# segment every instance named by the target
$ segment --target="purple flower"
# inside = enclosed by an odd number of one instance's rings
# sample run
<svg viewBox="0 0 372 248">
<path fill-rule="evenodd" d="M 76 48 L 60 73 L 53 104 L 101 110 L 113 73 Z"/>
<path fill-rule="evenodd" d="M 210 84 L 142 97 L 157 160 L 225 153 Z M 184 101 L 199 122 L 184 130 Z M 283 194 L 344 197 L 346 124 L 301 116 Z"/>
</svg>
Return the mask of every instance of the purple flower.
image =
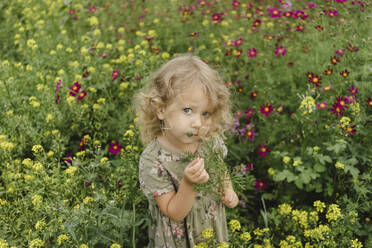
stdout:
<svg viewBox="0 0 372 248">
<path fill-rule="evenodd" d="M 113 71 L 112 75 L 112 79 L 113 81 L 119 77 L 120 75 L 119 69 L 118 71 L 117 69 Z"/>
<path fill-rule="evenodd" d="M 347 90 L 349 91 L 351 95 L 356 95 L 358 93 L 359 89 L 354 87 L 354 85 L 352 85 L 352 87 Z"/>
<path fill-rule="evenodd" d="M 111 143 L 110 141 L 110 145 L 108 149 L 109 153 L 114 155 L 120 152 L 122 148 L 122 146 L 118 143 L 120 142 L 116 141 L 115 144 L 113 140 Z"/>
<path fill-rule="evenodd" d="M 60 79 L 57 83 L 56 81 L 56 90 L 54 91 L 58 92 L 62 83 Z"/>
<path fill-rule="evenodd" d="M 320 103 L 319 103 L 315 106 L 317 106 L 317 109 L 327 109 L 327 102 L 322 102 Z"/>
<path fill-rule="evenodd" d="M 277 47 L 274 53 L 278 56 L 281 57 L 279 56 L 284 56 L 286 54 L 287 50 L 282 46 L 278 47 Z"/>
<path fill-rule="evenodd" d="M 256 183 L 255 186 L 256 190 L 263 190 L 267 187 L 266 183 L 263 179 L 261 180 L 256 179 Z"/>
<path fill-rule="evenodd" d="M 258 153 L 260 157 L 266 157 L 271 150 L 265 145 L 259 145 L 258 149 Z"/>
<path fill-rule="evenodd" d="M 248 56 L 251 58 L 253 58 L 257 56 L 257 52 L 256 48 L 252 48 L 248 49 Z"/>
<path fill-rule="evenodd" d="M 281 17 L 281 15 L 282 11 L 278 9 L 274 8 L 271 8 L 268 10 L 270 14 L 270 18 L 276 18 Z"/>
</svg>

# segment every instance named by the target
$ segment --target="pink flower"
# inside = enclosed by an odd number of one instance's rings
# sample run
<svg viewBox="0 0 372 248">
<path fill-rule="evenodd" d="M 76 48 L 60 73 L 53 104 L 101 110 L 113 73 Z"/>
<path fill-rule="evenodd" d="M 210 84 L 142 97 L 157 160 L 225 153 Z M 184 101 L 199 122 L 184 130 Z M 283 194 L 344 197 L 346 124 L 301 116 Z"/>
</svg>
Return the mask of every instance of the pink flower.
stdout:
<svg viewBox="0 0 372 248">
<path fill-rule="evenodd" d="M 74 96 L 79 93 L 81 86 L 82 85 L 78 83 L 80 82 L 76 82 L 73 84 L 74 85 L 69 88 L 70 90 L 69 94 L 72 96 Z"/>
<path fill-rule="evenodd" d="M 235 117 L 239 119 L 243 116 L 243 112 L 240 110 L 238 110 L 237 112 L 236 110 Z"/>
<path fill-rule="evenodd" d="M 274 8 L 270 8 L 268 11 L 270 12 L 270 18 L 277 18 L 281 16 L 282 11 L 278 9 Z"/>
<path fill-rule="evenodd" d="M 354 87 L 354 85 L 352 85 L 352 87 L 347 90 L 351 93 L 349 94 L 356 95 L 358 93 L 359 89 Z"/>
<path fill-rule="evenodd" d="M 253 109 L 249 108 L 247 108 L 244 113 L 246 114 L 246 118 L 250 118 L 253 114 L 254 113 Z"/>
<path fill-rule="evenodd" d="M 64 161 L 67 163 L 71 164 L 72 162 L 72 154 L 66 154 L 64 158 Z"/>
<path fill-rule="evenodd" d="M 266 183 L 263 179 L 261 180 L 256 179 L 256 183 L 255 186 L 256 190 L 263 190 L 267 187 Z"/>
<path fill-rule="evenodd" d="M 57 94 L 56 103 L 57 104 L 59 104 L 60 100 L 60 96 L 58 95 Z"/>
<path fill-rule="evenodd" d="M 252 164 L 242 165 L 241 170 L 242 174 L 245 175 L 246 175 L 248 170 L 251 170 L 252 172 L 253 168 L 253 164 L 251 163 Z"/>
<path fill-rule="evenodd" d="M 270 114 L 273 110 L 273 109 L 272 105 L 265 104 L 260 107 L 260 112 L 265 115 L 267 116 L 271 115 Z"/>
<path fill-rule="evenodd" d="M 77 98 L 78 101 L 85 99 L 84 98 L 87 94 L 88 93 L 84 90 L 80 92 Z"/>
<path fill-rule="evenodd" d="M 340 56 L 343 56 L 345 53 L 345 49 L 339 49 L 335 51 L 336 54 Z"/>
<path fill-rule="evenodd" d="M 113 140 L 111 143 L 110 141 L 110 147 L 108 148 L 108 152 L 111 154 L 115 155 L 121 151 L 122 147 L 119 143 L 120 142 L 116 141 L 115 144 Z"/>
<path fill-rule="evenodd" d="M 322 102 L 320 103 L 317 104 L 317 109 L 327 109 L 327 102 Z"/>
<path fill-rule="evenodd" d="M 266 157 L 271 150 L 265 145 L 259 145 L 258 148 L 258 153 L 260 157 Z"/>
<path fill-rule="evenodd" d="M 220 14 L 216 13 L 212 15 L 212 21 L 213 23 L 217 23 L 221 21 L 222 19 Z"/>
<path fill-rule="evenodd" d="M 257 52 L 256 48 L 252 48 L 248 49 L 248 56 L 251 58 L 253 58 L 257 56 Z"/>
<path fill-rule="evenodd" d="M 258 95 L 258 92 L 256 91 L 250 93 L 250 97 L 253 101 Z"/>
<path fill-rule="evenodd" d="M 294 14 L 293 13 L 293 18 L 296 19 L 300 17 L 303 17 L 305 15 L 304 11 L 300 10 L 296 10 Z"/>
<path fill-rule="evenodd" d="M 278 56 L 281 57 L 279 56 L 283 56 L 285 55 L 287 51 L 286 50 L 283 46 L 279 46 L 281 47 L 277 47 L 274 53 Z"/>
<path fill-rule="evenodd" d="M 329 10 L 327 14 L 329 17 L 334 17 L 338 16 L 338 11 L 336 10 Z"/>
<path fill-rule="evenodd" d="M 55 92 L 58 92 L 62 83 L 60 79 L 56 84 L 56 88 Z"/>
<path fill-rule="evenodd" d="M 234 41 L 234 46 L 240 46 L 243 42 L 243 38 L 241 37 L 238 38 L 238 39 Z"/>
<path fill-rule="evenodd" d="M 255 131 L 252 129 L 248 130 L 246 132 L 246 137 L 250 140 L 254 140 L 255 135 Z"/>
<path fill-rule="evenodd" d="M 98 9 L 97 8 L 96 6 L 92 6 L 89 8 L 89 12 L 94 12 Z"/>
<path fill-rule="evenodd" d="M 120 75 L 119 69 L 118 71 L 117 69 L 113 71 L 112 75 L 112 79 L 113 81 L 119 77 Z"/>
</svg>

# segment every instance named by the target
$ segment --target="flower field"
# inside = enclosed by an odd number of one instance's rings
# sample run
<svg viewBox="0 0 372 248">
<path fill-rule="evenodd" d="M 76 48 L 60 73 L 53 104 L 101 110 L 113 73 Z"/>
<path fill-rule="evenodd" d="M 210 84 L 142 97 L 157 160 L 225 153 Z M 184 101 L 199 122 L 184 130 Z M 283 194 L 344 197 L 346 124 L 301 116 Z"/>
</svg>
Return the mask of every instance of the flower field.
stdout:
<svg viewBox="0 0 372 248">
<path fill-rule="evenodd" d="M 227 210 L 231 243 L 217 243 L 213 229 L 203 230 L 205 240 L 195 247 L 372 247 L 372 30 L 372 10 L 370 0 L 245 0 L 156 0 L 107 0 L 16 0 L 0 1 L 0 248 L 21 247 L 145 247 L 147 243 L 147 228 L 150 222 L 147 200 L 138 186 L 138 159 L 144 147 L 140 142 L 132 100 L 133 95 L 143 86 L 151 73 L 177 54 L 194 54 L 219 71 L 231 93 L 235 118 L 225 141 L 229 150 L 226 160 L 240 203 L 236 208 Z"/>
</svg>

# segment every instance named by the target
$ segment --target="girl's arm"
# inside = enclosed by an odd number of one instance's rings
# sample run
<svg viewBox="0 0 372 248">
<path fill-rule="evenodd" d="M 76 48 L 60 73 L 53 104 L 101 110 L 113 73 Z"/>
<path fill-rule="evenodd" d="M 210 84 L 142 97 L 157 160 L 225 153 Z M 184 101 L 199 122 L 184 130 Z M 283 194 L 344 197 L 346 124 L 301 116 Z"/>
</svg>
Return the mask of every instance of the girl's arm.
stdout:
<svg viewBox="0 0 372 248">
<path fill-rule="evenodd" d="M 193 205 L 195 198 L 195 193 L 193 190 L 193 184 L 195 183 L 199 184 L 207 182 L 209 180 L 209 176 L 204 167 L 204 160 L 197 158 L 187 165 L 184 171 L 184 176 L 181 182 L 177 192 L 174 191 L 155 197 L 155 201 L 162 212 L 165 215 L 174 221 L 178 222 L 183 220 L 187 215 L 191 209 Z"/>
<path fill-rule="evenodd" d="M 227 174 L 227 179 L 226 177 L 225 181 L 224 195 L 221 201 L 225 204 L 225 206 L 229 208 L 233 208 L 236 207 L 239 202 L 239 199 L 233 188 L 230 177 Z"/>
</svg>

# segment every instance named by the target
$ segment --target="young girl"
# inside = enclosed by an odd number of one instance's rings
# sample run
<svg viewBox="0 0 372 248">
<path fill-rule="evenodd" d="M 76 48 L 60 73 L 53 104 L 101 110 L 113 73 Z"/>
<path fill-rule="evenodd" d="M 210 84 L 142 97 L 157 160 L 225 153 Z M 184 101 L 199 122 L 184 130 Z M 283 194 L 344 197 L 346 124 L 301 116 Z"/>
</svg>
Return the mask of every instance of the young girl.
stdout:
<svg viewBox="0 0 372 248">
<path fill-rule="evenodd" d="M 191 56 L 180 56 L 171 60 L 154 73 L 145 87 L 136 97 L 136 103 L 142 142 L 147 145 L 140 158 L 139 165 L 139 177 L 141 188 L 149 202 L 149 208 L 152 218 L 152 223 L 149 229 L 149 247 L 163 248 L 192 247 L 202 240 L 202 231 L 207 228 L 213 228 L 216 238 L 219 242 L 228 241 L 228 235 L 224 205 L 230 208 L 237 206 L 238 198 L 228 178 L 226 181 L 221 201 L 217 201 L 208 194 L 195 192 L 194 185 L 208 183 L 209 177 L 208 173 L 204 168 L 203 154 L 207 151 L 203 148 L 202 140 L 213 140 L 216 148 L 224 150 L 226 156 L 226 148 L 222 141 L 223 134 L 231 119 L 229 93 L 217 72 L 213 70 L 205 63 L 197 57 Z M 196 159 L 188 163 L 183 158 L 190 153 L 196 155 Z"/>
</svg>

